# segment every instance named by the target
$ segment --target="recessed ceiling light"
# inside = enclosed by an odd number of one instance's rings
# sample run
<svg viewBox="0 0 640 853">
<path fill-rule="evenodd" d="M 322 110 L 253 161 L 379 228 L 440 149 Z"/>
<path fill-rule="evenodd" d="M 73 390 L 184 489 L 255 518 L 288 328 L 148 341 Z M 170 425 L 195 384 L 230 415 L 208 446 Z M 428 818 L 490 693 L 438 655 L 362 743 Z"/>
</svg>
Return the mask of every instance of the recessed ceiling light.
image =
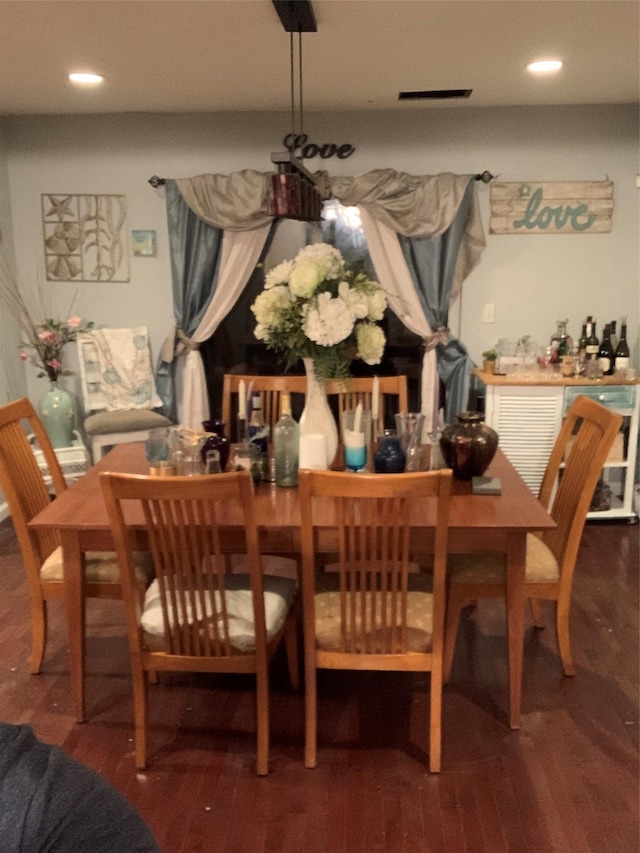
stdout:
<svg viewBox="0 0 640 853">
<path fill-rule="evenodd" d="M 104 82 L 104 77 L 100 75 L 91 73 L 69 73 L 69 79 L 74 83 L 85 85 L 95 85 Z"/>
<path fill-rule="evenodd" d="M 532 62 L 527 65 L 528 70 L 533 73 L 546 73 L 558 71 L 563 67 L 562 61 L 556 60 L 544 60 L 542 61 L 538 61 Z"/>
</svg>

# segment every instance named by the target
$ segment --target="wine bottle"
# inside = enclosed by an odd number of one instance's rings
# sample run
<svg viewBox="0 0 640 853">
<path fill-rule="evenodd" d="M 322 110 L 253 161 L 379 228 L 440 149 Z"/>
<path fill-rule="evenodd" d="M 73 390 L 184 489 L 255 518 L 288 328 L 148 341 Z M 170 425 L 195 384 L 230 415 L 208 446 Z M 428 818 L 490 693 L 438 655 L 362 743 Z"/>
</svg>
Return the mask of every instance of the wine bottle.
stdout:
<svg viewBox="0 0 640 853">
<path fill-rule="evenodd" d="M 585 348 L 587 361 L 592 360 L 597 360 L 599 351 L 599 340 L 596 334 L 596 321 L 592 319 L 590 322 L 588 317 L 587 321 L 586 338 L 586 346 Z"/>
<path fill-rule="evenodd" d="M 578 342 L 578 356 L 580 364 L 583 364 L 586 359 L 586 352 L 587 330 L 587 323 L 591 321 L 592 317 L 588 317 L 586 321 L 582 325 L 582 332 L 580 338 Z"/>
<path fill-rule="evenodd" d="M 274 428 L 273 438 L 275 462 L 275 481 L 277 486 L 284 487 L 293 487 L 298 485 L 299 437 L 299 426 L 291 415 L 290 394 L 284 393 L 281 397 L 281 416 Z"/>
<path fill-rule="evenodd" d="M 621 323 L 620 338 L 615 353 L 615 370 L 626 371 L 629 366 L 630 358 L 628 343 L 626 339 L 627 329 L 627 319 L 625 315 L 621 319 Z"/>
<path fill-rule="evenodd" d="M 614 371 L 615 354 L 610 339 L 610 324 L 607 323 L 604 328 L 603 337 L 599 347 L 598 359 L 604 375 L 612 375 Z"/>
<path fill-rule="evenodd" d="M 262 407 L 262 398 L 260 392 L 254 392 L 252 396 L 252 403 L 251 412 L 248 430 L 250 442 L 258 447 L 261 454 L 267 454 L 268 448 L 269 428 L 264 419 Z"/>
<path fill-rule="evenodd" d="M 617 333 L 617 320 L 612 320 L 610 324 L 610 338 L 614 354 L 617 347 L 619 341 Z"/>
<path fill-rule="evenodd" d="M 567 331 L 568 318 L 567 320 L 557 321 L 557 333 L 558 337 L 557 352 L 559 360 L 561 360 L 563 356 L 569 355 L 571 352 L 572 340 Z"/>
<path fill-rule="evenodd" d="M 597 378 L 602 375 L 600 369 L 598 358 L 599 350 L 599 341 L 596 332 L 596 319 L 588 316 L 586 326 L 586 339 L 583 372 L 584 376 L 591 379 Z"/>
</svg>

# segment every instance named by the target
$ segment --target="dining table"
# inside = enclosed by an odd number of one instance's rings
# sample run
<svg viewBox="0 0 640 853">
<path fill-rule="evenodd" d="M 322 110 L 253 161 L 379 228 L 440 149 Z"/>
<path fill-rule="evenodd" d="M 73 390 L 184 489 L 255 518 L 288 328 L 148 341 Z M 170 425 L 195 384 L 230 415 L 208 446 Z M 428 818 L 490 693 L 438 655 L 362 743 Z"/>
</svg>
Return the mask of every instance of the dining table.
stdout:
<svg viewBox="0 0 640 853">
<path fill-rule="evenodd" d="M 502 451 L 498 449 L 485 476 L 499 478 L 501 494 L 473 494 L 471 481 L 453 480 L 450 507 L 448 549 L 450 553 L 497 552 L 505 554 L 507 569 L 506 596 L 508 667 L 508 720 L 512 730 L 520 727 L 524 631 L 526 538 L 528 533 L 556 527 L 554 521 L 521 478 Z M 75 718 L 79 723 L 85 719 L 85 631 L 84 556 L 87 551 L 114 550 L 110 525 L 102 494 L 99 475 L 104 471 L 146 475 L 150 474 L 143 443 L 118 444 L 30 521 L 29 526 L 36 530 L 55 529 L 59 531 L 62 544 L 71 694 Z M 300 506 L 297 488 L 282 488 L 268 482 L 255 484 L 256 517 L 259 524 L 260 547 L 263 553 L 296 556 L 300 554 Z M 433 502 L 426 499 L 412 506 L 411 550 L 415 555 L 429 554 L 433 548 L 435 519 Z M 229 507 L 223 521 L 224 549 L 235 554 L 245 541 L 240 511 Z M 337 534 L 332 509 L 327 503 L 326 513 L 321 517 L 317 538 L 317 551 L 331 553 L 337 551 Z M 141 511 L 130 505 L 126 512 L 126 521 L 139 539 L 140 549 L 145 548 L 144 523 Z M 362 478 L 364 487 L 367 474 L 353 473 Z"/>
</svg>

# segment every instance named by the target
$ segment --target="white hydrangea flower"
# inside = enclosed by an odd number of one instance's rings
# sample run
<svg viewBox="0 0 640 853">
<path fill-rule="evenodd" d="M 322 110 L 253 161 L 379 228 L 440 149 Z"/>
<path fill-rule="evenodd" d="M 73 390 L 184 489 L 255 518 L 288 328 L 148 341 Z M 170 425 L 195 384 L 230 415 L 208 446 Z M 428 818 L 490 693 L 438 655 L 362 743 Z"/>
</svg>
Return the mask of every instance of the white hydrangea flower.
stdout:
<svg viewBox="0 0 640 853">
<path fill-rule="evenodd" d="M 293 261 L 289 260 L 277 265 L 268 272 L 265 278 L 265 289 L 270 289 L 275 286 L 283 284 L 288 284 L 291 271 L 293 267 Z"/>
<path fill-rule="evenodd" d="M 360 323 L 357 327 L 356 332 L 358 355 L 364 362 L 372 366 L 381 362 L 385 344 L 385 338 L 383 330 L 379 326 L 369 323 Z"/>
<path fill-rule="evenodd" d="M 290 290 L 295 296 L 306 299 L 312 297 L 318 286 L 325 279 L 325 273 L 323 265 L 311 259 L 301 260 L 296 262 L 290 276 L 289 283 Z"/>
<path fill-rule="evenodd" d="M 264 290 L 258 295 L 251 308 L 259 325 L 271 328 L 277 327 L 281 313 L 284 309 L 289 307 L 291 303 L 291 297 L 287 286 L 273 286 L 270 290 Z"/>
<path fill-rule="evenodd" d="M 368 306 L 366 315 L 369 320 L 376 321 L 382 321 L 387 305 L 387 300 L 386 295 L 382 289 L 378 286 L 378 288 L 367 295 Z"/>
<path fill-rule="evenodd" d="M 317 244 L 312 244 L 301 249 L 296 258 L 296 264 L 310 260 L 317 264 L 323 271 L 322 278 L 335 280 L 341 275 L 344 265 L 344 260 L 339 250 L 327 244 L 321 243 Z"/>
<path fill-rule="evenodd" d="M 257 340 L 269 341 L 269 329 L 259 322 L 254 329 L 254 334 Z"/>
<path fill-rule="evenodd" d="M 345 340 L 353 330 L 354 320 L 346 303 L 341 298 L 332 298 L 330 293 L 323 293 L 318 296 L 317 305 L 309 307 L 303 327 L 303 331 L 309 339 L 322 346 L 333 346 Z"/>
<path fill-rule="evenodd" d="M 342 281 L 339 285 L 338 290 L 339 296 L 347 305 L 354 319 L 362 319 L 366 317 L 368 312 L 368 299 L 366 294 L 350 287 L 348 282 Z"/>
</svg>

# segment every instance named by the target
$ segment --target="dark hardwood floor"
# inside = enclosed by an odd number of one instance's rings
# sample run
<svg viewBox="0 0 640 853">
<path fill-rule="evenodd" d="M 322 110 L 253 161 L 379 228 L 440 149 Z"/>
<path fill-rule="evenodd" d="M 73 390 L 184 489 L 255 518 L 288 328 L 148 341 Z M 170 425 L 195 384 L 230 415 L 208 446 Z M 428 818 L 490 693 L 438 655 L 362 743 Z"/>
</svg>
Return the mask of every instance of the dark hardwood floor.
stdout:
<svg viewBox="0 0 640 853">
<path fill-rule="evenodd" d="M 50 638 L 42 674 L 31 677 L 26 670 L 30 636 L 25 586 L 11 522 L 0 523 L 0 719 L 31 724 L 40 739 L 58 745 L 108 778 L 138 809 L 151 828 L 163 853 L 299 853 L 463 853 L 551 853 L 637 853 L 639 849 L 638 792 L 638 525 L 589 525 L 585 532 L 574 589 L 572 631 L 577 677 L 562 678 L 553 629 L 526 631 L 522 729 L 513 733 L 506 725 L 506 652 L 503 610 L 499 604 L 483 601 L 462 622 L 452 681 L 444 693 L 442 773 L 431 776 L 427 768 L 429 678 L 408 674 L 326 673 L 320 678 L 319 767 L 307 771 L 302 764 L 303 696 L 288 689 L 283 658 L 272 662 L 272 767 L 267 779 L 254 776 L 253 680 L 243 677 L 175 677 L 151 688 L 151 767 L 137 774 L 133 760 L 132 703 L 122 606 L 117 602 L 88 602 L 88 723 L 74 725 L 69 698 L 63 604 L 50 606 Z"/>
</svg>

